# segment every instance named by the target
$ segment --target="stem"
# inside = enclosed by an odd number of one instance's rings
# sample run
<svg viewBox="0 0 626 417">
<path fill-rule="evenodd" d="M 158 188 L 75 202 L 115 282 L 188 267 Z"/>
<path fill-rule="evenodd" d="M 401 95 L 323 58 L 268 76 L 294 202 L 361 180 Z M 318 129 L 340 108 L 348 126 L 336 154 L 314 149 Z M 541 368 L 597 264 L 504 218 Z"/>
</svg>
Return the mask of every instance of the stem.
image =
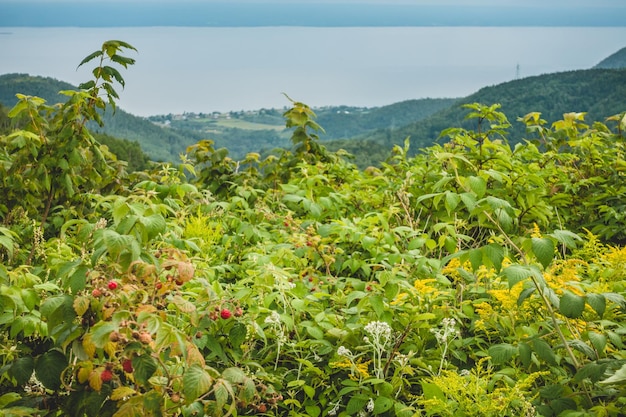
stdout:
<svg viewBox="0 0 626 417">
<path fill-rule="evenodd" d="M 561 329 L 557 319 L 552 305 L 550 301 L 535 277 L 531 275 L 530 277 L 542 300 L 549 313 L 553 326 L 567 353 L 574 366 L 577 370 L 581 367 L 566 339 Z M 529 266 L 528 260 L 522 251 L 511 239 L 508 235 L 494 219 L 486 212 L 484 212 L 485 216 L 495 225 L 508 242 L 515 250 L 519 254 L 524 265 Z"/>
</svg>

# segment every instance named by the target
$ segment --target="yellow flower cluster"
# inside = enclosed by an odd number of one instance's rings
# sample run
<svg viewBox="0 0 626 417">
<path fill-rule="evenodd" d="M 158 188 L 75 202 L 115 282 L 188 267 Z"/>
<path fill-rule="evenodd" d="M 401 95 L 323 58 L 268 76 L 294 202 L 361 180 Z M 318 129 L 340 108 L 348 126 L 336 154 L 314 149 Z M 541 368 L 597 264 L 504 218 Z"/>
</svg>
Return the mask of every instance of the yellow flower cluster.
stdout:
<svg viewBox="0 0 626 417">
<path fill-rule="evenodd" d="M 430 284 L 436 282 L 436 280 L 431 278 L 426 279 L 419 279 L 415 280 L 414 285 L 415 289 L 419 295 L 429 295 L 438 296 L 439 292 L 436 287 L 435 287 Z"/>
<path fill-rule="evenodd" d="M 350 379 L 356 381 L 369 378 L 370 376 L 368 368 L 372 360 L 364 361 L 360 358 L 359 358 L 354 362 L 349 358 L 345 357 L 340 361 L 330 363 L 331 368 L 345 369 L 349 369 L 351 372 L 349 376 Z"/>
<path fill-rule="evenodd" d="M 544 273 L 544 277 L 549 286 L 558 294 L 562 294 L 564 290 L 568 290 L 578 295 L 583 296 L 584 292 L 581 287 L 577 269 L 578 265 L 583 264 L 585 262 L 577 259 L 570 259 L 554 263 L 550 269 Z"/>
<path fill-rule="evenodd" d="M 497 289 L 489 290 L 488 293 L 494 297 L 498 301 L 502 307 L 503 311 L 510 311 L 517 307 L 517 301 L 523 289 L 523 282 L 519 282 L 510 289 Z"/>
</svg>

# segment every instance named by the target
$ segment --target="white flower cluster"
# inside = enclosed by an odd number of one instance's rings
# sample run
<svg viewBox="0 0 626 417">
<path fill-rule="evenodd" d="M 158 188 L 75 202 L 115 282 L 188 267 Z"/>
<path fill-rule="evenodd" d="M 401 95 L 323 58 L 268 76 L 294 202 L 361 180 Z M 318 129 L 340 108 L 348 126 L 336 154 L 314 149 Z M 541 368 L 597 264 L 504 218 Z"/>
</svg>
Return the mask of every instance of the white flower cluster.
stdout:
<svg viewBox="0 0 626 417">
<path fill-rule="evenodd" d="M 270 315 L 266 317 L 264 321 L 267 324 L 274 325 L 280 325 L 281 321 L 280 315 L 275 311 L 272 311 Z"/>
<path fill-rule="evenodd" d="M 385 322 L 378 321 L 374 321 L 367 324 L 363 329 L 368 333 L 375 339 L 390 339 L 392 330 L 390 326 Z"/>
<path fill-rule="evenodd" d="M 352 356 L 352 352 L 350 350 L 343 346 L 340 346 L 337 350 L 337 354 L 341 356 L 351 357 Z"/>
<path fill-rule="evenodd" d="M 429 330 L 435 335 L 435 337 L 440 344 L 446 344 L 450 340 L 455 338 L 459 335 L 459 331 L 456 327 L 456 322 L 454 318 L 444 318 L 441 323 L 443 327 Z"/>
</svg>

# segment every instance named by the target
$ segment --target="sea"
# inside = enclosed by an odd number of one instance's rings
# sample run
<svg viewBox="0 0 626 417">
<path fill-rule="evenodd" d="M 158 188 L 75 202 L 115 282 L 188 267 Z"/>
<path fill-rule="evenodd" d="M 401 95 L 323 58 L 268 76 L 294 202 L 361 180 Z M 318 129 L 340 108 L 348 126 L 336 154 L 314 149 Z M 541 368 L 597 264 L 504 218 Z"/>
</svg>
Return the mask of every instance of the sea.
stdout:
<svg viewBox="0 0 626 417">
<path fill-rule="evenodd" d="M 590 68 L 626 45 L 626 27 L 292 27 L 132 27 L 98 28 L 61 27 L 50 28 L 0 27 L 0 73 L 24 73 L 49 77 L 77 85 L 90 79 L 95 61 L 77 68 L 84 57 L 99 49 L 104 41 L 113 39 L 125 41 L 138 50 L 124 54 L 137 60 L 136 65 L 120 70 L 127 84 L 120 92 L 119 107 L 137 116 L 258 110 L 264 108 L 283 108 L 290 105 L 288 97 L 315 107 L 342 105 L 364 107 L 377 107 L 411 99 L 466 96 L 484 87 L 520 78 L 549 73 Z"/>
</svg>

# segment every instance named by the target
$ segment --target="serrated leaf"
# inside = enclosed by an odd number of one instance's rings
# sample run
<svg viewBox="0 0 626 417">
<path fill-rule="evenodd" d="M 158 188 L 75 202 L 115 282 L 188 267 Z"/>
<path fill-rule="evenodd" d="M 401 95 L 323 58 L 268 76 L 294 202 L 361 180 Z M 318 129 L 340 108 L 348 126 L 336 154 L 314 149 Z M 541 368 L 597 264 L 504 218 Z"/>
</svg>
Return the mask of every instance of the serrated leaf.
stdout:
<svg viewBox="0 0 626 417">
<path fill-rule="evenodd" d="M 247 328 L 244 324 L 237 322 L 232 327 L 229 332 L 229 339 L 232 346 L 237 349 L 243 344 L 246 338 L 247 334 Z"/>
<path fill-rule="evenodd" d="M 183 391 L 186 403 L 190 403 L 194 401 L 199 397 L 207 392 L 211 389 L 212 379 L 208 373 L 201 367 L 197 365 L 191 365 L 185 372 L 183 376 Z"/>
<path fill-rule="evenodd" d="M 626 364 L 625 364 L 611 376 L 599 382 L 602 384 L 624 384 L 626 381 Z"/>
<path fill-rule="evenodd" d="M 89 377 L 89 386 L 94 390 L 99 392 L 102 388 L 103 382 L 101 378 L 101 374 L 104 369 L 105 368 L 101 367 L 90 372 Z"/>
<path fill-rule="evenodd" d="M 222 372 L 222 377 L 224 378 L 233 384 L 241 384 L 246 378 L 246 374 L 239 368 L 235 367 L 231 367 L 226 369 Z"/>
<path fill-rule="evenodd" d="M 215 397 L 216 403 L 216 408 L 221 409 L 225 406 L 228 401 L 230 388 L 228 385 L 228 382 L 222 379 L 219 379 L 214 386 L 213 393 Z"/>
<path fill-rule="evenodd" d="M 93 326 L 91 333 L 91 342 L 98 348 L 103 348 L 110 341 L 109 338 L 111 333 L 118 330 L 118 326 L 111 322 L 100 321 Z"/>
<path fill-rule="evenodd" d="M 35 374 L 38 380 L 47 388 L 51 390 L 58 390 L 61 386 L 61 375 L 68 365 L 68 361 L 64 354 L 56 350 L 52 350 L 43 354 L 36 360 L 35 367 Z"/>
<path fill-rule="evenodd" d="M 374 402 L 374 406 L 373 413 L 374 415 L 378 415 L 384 413 L 392 408 L 394 403 L 392 399 L 387 397 L 381 396 L 379 396 Z"/>
<path fill-rule="evenodd" d="M 580 382 L 586 379 L 590 379 L 593 383 L 599 381 L 604 374 L 608 366 L 608 363 L 600 364 L 592 362 L 585 365 L 578 370 L 573 379 L 574 382 Z"/>
<path fill-rule="evenodd" d="M 27 383 L 31 377 L 34 370 L 34 366 L 35 362 L 33 358 L 34 357 L 26 356 L 16 359 L 11 365 L 9 371 L 9 375 L 14 378 L 15 378 L 17 385 L 21 386 Z"/>
<path fill-rule="evenodd" d="M 568 341 L 568 345 L 582 353 L 586 355 L 590 360 L 594 360 L 598 359 L 596 352 L 588 345 L 584 342 L 582 340 L 574 339 L 576 340 L 572 340 Z"/>
<path fill-rule="evenodd" d="M 77 316 L 82 316 L 88 311 L 90 304 L 90 298 L 86 296 L 79 296 L 74 299 L 73 306 Z"/>
<path fill-rule="evenodd" d="M 502 364 L 511 360 L 518 350 L 517 347 L 507 343 L 491 346 L 488 350 L 488 353 L 491 358 L 492 362 L 496 365 Z"/>
<path fill-rule="evenodd" d="M 495 243 L 492 243 L 483 247 L 482 250 L 484 254 L 485 266 L 495 268 L 496 272 L 500 272 L 504 258 L 505 251 L 503 247 Z"/>
<path fill-rule="evenodd" d="M 141 415 L 146 415 L 154 417 L 162 417 L 163 414 L 162 411 L 163 395 L 153 390 L 145 394 L 143 397 L 144 413 Z"/>
<path fill-rule="evenodd" d="M 363 410 L 369 400 L 369 396 L 361 394 L 356 394 L 350 398 L 346 407 L 346 413 L 351 416 L 355 416 L 361 411 Z"/>
<path fill-rule="evenodd" d="M 585 298 L 581 296 L 575 294 L 570 291 L 566 290 L 561 297 L 559 303 L 559 311 L 565 316 L 569 318 L 579 318 L 584 310 L 585 304 Z"/>
<path fill-rule="evenodd" d="M 593 293 L 589 293 L 586 298 L 587 304 L 597 313 L 600 318 L 602 318 L 606 309 L 606 298 L 601 294 Z"/>
<path fill-rule="evenodd" d="M 133 396 L 136 392 L 133 388 L 126 386 L 122 386 L 115 388 L 112 392 L 110 398 L 114 401 L 118 401 L 123 399 L 127 397 Z"/>
<path fill-rule="evenodd" d="M 525 289 L 521 291 L 517 301 L 517 305 L 521 307 L 522 302 L 535 292 L 536 288 L 533 286 L 531 287 L 525 288 Z"/>
<path fill-rule="evenodd" d="M 521 342 L 523 343 L 519 343 L 518 348 L 519 355 L 523 365 L 527 368 L 530 366 L 532 358 L 532 351 L 530 346 L 526 343 Z"/>
<path fill-rule="evenodd" d="M 587 335 L 592 345 L 599 353 L 603 353 L 606 347 L 607 341 L 607 337 L 603 334 L 591 331 L 587 333 Z"/>
<path fill-rule="evenodd" d="M 541 359 L 552 365 L 557 365 L 556 356 L 554 352 L 548 343 L 541 339 L 532 339 L 532 346 L 534 351 L 537 355 Z"/>
<path fill-rule="evenodd" d="M 140 384 L 147 384 L 149 380 L 156 371 L 157 369 L 157 364 L 154 358 L 148 354 L 144 354 L 139 356 L 134 356 L 131 361 L 134 372 L 133 373 L 135 380 Z"/>
<path fill-rule="evenodd" d="M 502 272 L 503 275 L 507 280 L 509 288 L 513 288 L 516 284 L 530 277 L 532 273 L 529 267 L 524 265 L 514 264 L 503 269 Z"/>
<path fill-rule="evenodd" d="M 484 178 L 480 177 L 472 176 L 468 178 L 468 183 L 470 188 L 476 195 L 479 199 L 483 197 L 486 192 L 487 188 L 487 183 Z"/>
<path fill-rule="evenodd" d="M 531 238 L 532 246 L 532 250 L 534 255 L 544 268 L 547 268 L 554 259 L 554 255 L 555 249 L 554 242 L 549 238 Z"/>
</svg>

